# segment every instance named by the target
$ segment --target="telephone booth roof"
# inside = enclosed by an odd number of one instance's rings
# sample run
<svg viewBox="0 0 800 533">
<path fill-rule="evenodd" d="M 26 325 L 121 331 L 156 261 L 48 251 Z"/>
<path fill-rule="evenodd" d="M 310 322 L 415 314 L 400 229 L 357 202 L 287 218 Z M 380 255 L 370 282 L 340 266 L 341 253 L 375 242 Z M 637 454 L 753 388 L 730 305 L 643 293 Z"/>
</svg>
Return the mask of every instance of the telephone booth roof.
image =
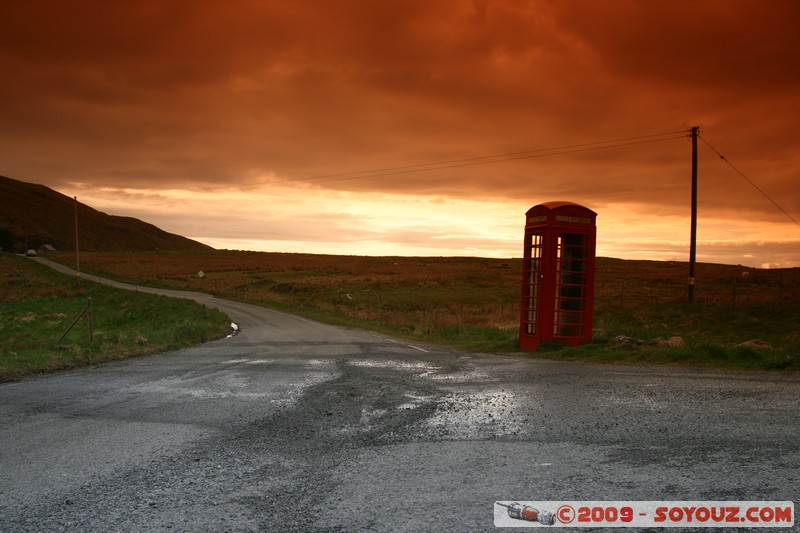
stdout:
<svg viewBox="0 0 800 533">
<path fill-rule="evenodd" d="M 569 217 L 580 217 L 580 223 L 594 225 L 597 213 L 588 208 L 573 202 L 563 201 L 552 201 L 532 206 L 526 213 L 527 220 L 528 224 L 534 224 L 547 221 L 556 222 L 556 217 L 563 218 L 564 221 L 570 221 Z M 577 222 L 577 219 L 571 221 Z"/>
</svg>

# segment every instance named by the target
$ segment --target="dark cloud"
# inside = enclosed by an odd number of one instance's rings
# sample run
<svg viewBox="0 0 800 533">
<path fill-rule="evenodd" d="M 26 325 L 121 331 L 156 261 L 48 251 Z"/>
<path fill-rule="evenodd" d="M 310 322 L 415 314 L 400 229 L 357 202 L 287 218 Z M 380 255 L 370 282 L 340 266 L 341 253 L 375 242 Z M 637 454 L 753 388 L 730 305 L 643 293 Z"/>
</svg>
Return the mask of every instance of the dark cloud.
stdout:
<svg viewBox="0 0 800 533">
<path fill-rule="evenodd" d="M 561 27 L 574 31 L 575 37 L 588 43 L 613 74 L 631 79 L 642 79 L 679 87 L 709 88 L 717 94 L 726 93 L 745 97 L 754 91 L 781 92 L 788 91 L 800 81 L 798 52 L 800 40 L 796 27 L 800 17 L 800 4 L 791 0 L 779 0 L 767 2 L 743 1 L 659 2 L 601 0 L 590 4 L 572 1 L 553 3 Z M 576 9 L 580 3 L 589 9 Z"/>
<path fill-rule="evenodd" d="M 399 167 L 682 130 L 700 124 L 702 135 L 795 214 L 800 210 L 797 182 L 800 93 L 800 4 L 793 1 L 635 1 L 411 0 L 402 2 L 277 0 L 272 2 L 190 0 L 126 2 L 31 0 L 0 5 L 0 102 L 0 171 L 10 176 L 55 186 L 75 181 L 123 187 L 180 187 L 198 189 L 295 180 L 334 190 L 442 195 L 447 197 L 545 200 L 564 197 L 590 204 L 652 204 L 654 212 L 685 206 L 688 191 L 689 145 L 683 139 L 495 163 L 365 176 L 340 176 L 348 172 Z M 721 211 L 745 204 L 754 220 L 773 220 L 775 208 L 705 147 L 701 161 L 703 206 Z"/>
</svg>

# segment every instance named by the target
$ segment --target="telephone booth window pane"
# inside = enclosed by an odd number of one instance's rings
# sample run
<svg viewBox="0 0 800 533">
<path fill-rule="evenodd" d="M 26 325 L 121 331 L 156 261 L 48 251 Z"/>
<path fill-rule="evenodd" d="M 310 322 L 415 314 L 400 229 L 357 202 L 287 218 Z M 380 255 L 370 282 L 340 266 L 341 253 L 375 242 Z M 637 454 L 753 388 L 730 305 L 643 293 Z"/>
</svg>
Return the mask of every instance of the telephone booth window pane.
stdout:
<svg viewBox="0 0 800 533">
<path fill-rule="evenodd" d="M 541 266 L 542 248 L 542 235 L 534 234 L 529 234 L 526 244 L 530 254 L 525 265 L 525 285 L 524 292 L 525 296 L 524 300 L 525 310 L 525 324 L 524 333 L 531 335 L 536 335 L 540 293 Z"/>
<path fill-rule="evenodd" d="M 557 243 L 556 298 L 554 321 L 554 337 L 581 337 L 584 333 L 586 312 L 587 294 L 588 246 L 588 235 L 580 234 L 563 233 L 558 236 Z"/>
</svg>

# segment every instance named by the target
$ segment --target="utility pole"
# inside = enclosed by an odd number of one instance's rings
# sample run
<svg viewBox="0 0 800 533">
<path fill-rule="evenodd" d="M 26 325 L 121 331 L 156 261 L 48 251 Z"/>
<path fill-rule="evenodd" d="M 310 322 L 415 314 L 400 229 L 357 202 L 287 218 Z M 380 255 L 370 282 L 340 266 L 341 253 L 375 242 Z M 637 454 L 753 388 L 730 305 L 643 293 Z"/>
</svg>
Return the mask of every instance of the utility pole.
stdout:
<svg viewBox="0 0 800 533">
<path fill-rule="evenodd" d="M 691 166 L 692 176 L 692 184 L 691 189 L 692 193 L 691 206 L 691 225 L 690 248 L 689 273 L 688 298 L 689 303 L 694 303 L 694 294 L 696 267 L 696 251 L 697 229 L 697 193 L 698 171 L 697 142 L 699 131 L 699 126 L 695 126 L 690 128 L 690 133 L 692 145 L 692 162 Z"/>
<path fill-rule="evenodd" d="M 79 251 L 78 228 L 78 205 L 77 196 L 75 196 L 75 229 L 76 251 L 76 273 L 78 285 L 79 290 L 81 285 L 80 278 L 80 262 Z"/>
</svg>

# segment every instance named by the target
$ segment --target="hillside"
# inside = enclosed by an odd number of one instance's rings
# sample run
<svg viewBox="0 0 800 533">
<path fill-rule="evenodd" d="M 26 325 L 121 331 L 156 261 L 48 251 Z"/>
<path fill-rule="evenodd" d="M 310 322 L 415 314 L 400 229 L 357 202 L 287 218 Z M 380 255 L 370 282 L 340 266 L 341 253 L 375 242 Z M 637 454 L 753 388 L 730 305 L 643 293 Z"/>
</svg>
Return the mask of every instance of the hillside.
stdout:
<svg viewBox="0 0 800 533">
<path fill-rule="evenodd" d="M 75 250 L 75 200 L 42 185 L 28 183 L 0 176 L 0 246 L 1 250 L 21 252 L 28 248 L 37 248 L 49 244 L 58 250 Z M 78 208 L 78 221 L 80 248 L 86 251 L 143 251 L 158 250 L 181 251 L 210 251 L 211 247 L 184 237 L 166 232 L 153 225 L 134 218 L 109 215 L 79 203 Z"/>
</svg>

